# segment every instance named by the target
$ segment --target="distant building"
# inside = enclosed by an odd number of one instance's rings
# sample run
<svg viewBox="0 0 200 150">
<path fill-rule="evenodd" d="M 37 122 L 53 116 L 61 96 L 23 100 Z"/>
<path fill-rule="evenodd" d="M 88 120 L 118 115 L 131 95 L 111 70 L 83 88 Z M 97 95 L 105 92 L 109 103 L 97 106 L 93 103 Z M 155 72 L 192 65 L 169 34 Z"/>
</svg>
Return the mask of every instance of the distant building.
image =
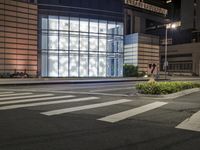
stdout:
<svg viewBox="0 0 200 150">
<path fill-rule="evenodd" d="M 158 71 L 159 71 L 159 52 L 160 48 L 159 43 L 159 37 L 156 36 L 139 33 L 134 33 L 136 34 L 132 34 L 125 36 L 124 57 L 124 63 L 127 64 L 131 64 L 138 67 L 139 71 L 139 72 L 143 72 L 148 73 L 148 72 L 151 67 L 149 69 L 149 66 L 154 66 L 155 64 L 154 73 Z"/>
<path fill-rule="evenodd" d="M 154 33 L 159 25 L 160 26 L 161 26 L 166 23 L 165 18 L 169 13 L 168 9 L 169 11 L 170 6 L 166 5 L 166 1 L 150 0 L 129 0 L 125 0 L 124 11 L 125 36 L 124 57 L 124 63 L 127 64 L 131 64 L 137 66 L 140 72 L 148 72 L 149 66 L 153 65 L 152 64 L 156 65 L 156 70 L 159 70 L 160 66 L 160 60 L 159 62 L 160 56 L 159 57 L 160 48 L 160 44 L 159 40 L 160 40 L 159 34 L 155 34 L 158 36 L 154 36 Z"/>
<path fill-rule="evenodd" d="M 169 33 L 169 39 L 167 40 L 172 42 L 168 44 L 168 69 L 167 69 L 170 73 L 185 74 L 196 75 L 200 75 L 200 0 L 182 0 L 178 2 L 178 4 L 172 1 L 172 5 L 179 5 L 175 7 L 177 13 L 174 15 L 175 17 L 170 18 L 172 23 L 175 19 L 175 21 L 180 21 L 182 25 L 175 30 L 169 30 L 168 35 Z M 164 65 L 164 47 L 161 47 L 161 65 Z M 161 39 L 164 39 L 164 35 L 163 35 Z"/>
</svg>

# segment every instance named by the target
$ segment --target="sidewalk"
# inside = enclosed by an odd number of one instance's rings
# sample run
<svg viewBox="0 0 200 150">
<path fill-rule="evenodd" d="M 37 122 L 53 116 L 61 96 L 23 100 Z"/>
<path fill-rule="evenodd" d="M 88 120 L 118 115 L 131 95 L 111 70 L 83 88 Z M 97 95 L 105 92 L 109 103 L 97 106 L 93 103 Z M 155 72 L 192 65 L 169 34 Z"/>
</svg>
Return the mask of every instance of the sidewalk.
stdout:
<svg viewBox="0 0 200 150">
<path fill-rule="evenodd" d="M 120 82 L 137 81 L 148 81 L 148 78 L 142 78 L 132 77 L 130 78 L 36 78 L 12 79 L 0 79 L 0 86 L 3 85 L 27 85 L 44 84 L 75 84 L 92 83 L 101 83 L 116 82 Z"/>
<path fill-rule="evenodd" d="M 0 86 L 7 85 L 31 85 L 48 84 L 76 84 L 93 83 L 103 83 L 116 82 L 141 81 L 148 81 L 149 79 L 150 78 L 138 77 L 121 78 L 123 77 L 119 78 L 23 78 L 25 79 L 17 78 L 3 79 L 2 77 L 0 80 Z M 200 83 L 200 77 L 170 77 L 170 76 L 166 79 L 173 81 L 199 81 Z M 161 77 L 157 80 L 162 81 L 166 80 L 163 78 L 165 77 Z"/>
<path fill-rule="evenodd" d="M 23 79 L 0 79 L 0 86 L 5 85 L 26 85 L 43 84 L 75 84 L 92 83 L 98 83 L 115 82 L 119 82 L 136 81 L 146 81 L 149 79 L 145 78 L 31 78 L 25 79 L 25 78 Z"/>
</svg>

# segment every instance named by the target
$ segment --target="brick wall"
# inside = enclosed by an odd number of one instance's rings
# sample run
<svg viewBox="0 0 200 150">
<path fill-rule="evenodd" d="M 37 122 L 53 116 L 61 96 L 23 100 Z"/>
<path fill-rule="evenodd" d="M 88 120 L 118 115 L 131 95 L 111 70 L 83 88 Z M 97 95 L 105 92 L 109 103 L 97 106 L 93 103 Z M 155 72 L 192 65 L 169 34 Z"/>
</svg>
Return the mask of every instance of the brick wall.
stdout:
<svg viewBox="0 0 200 150">
<path fill-rule="evenodd" d="M 22 72 L 26 71 L 29 74 L 35 76 L 37 72 L 37 13 L 38 13 L 37 9 L 37 5 L 20 2 L 11 0 L 0 0 L 0 73 L 12 73 L 16 71 L 18 72 Z"/>
</svg>

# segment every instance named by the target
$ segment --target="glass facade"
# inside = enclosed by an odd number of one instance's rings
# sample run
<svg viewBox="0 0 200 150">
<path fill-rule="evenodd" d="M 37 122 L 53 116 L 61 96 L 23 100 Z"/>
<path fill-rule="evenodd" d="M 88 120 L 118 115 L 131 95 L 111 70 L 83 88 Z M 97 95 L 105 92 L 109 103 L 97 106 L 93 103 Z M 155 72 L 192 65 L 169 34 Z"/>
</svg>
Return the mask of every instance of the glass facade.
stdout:
<svg viewBox="0 0 200 150">
<path fill-rule="evenodd" d="M 41 75 L 44 77 L 118 77 L 122 76 L 123 64 L 123 23 L 119 22 L 112 22 L 105 20 L 98 20 L 92 19 L 71 17 L 57 16 L 41 16 L 41 21 Z"/>
</svg>

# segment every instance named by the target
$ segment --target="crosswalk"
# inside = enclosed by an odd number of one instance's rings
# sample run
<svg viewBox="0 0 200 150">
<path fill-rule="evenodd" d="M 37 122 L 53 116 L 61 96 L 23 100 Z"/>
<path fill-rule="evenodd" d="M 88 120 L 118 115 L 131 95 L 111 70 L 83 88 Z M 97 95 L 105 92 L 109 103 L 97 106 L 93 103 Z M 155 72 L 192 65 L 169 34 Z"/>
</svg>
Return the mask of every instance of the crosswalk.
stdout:
<svg viewBox="0 0 200 150">
<path fill-rule="evenodd" d="M 125 105 L 129 106 L 129 107 L 124 110 L 119 111 L 114 113 L 109 111 L 109 113 L 105 112 L 102 114 L 106 113 L 106 115 L 95 119 L 106 123 L 115 123 L 126 120 L 129 118 L 133 118 L 138 115 L 148 113 L 146 112 L 152 111 L 156 109 L 160 109 L 169 103 L 167 102 L 161 102 L 157 101 L 152 102 L 148 102 L 145 104 L 139 106 L 129 105 L 135 103 L 135 101 L 130 99 L 122 99 L 118 98 L 118 99 L 107 100 L 97 96 L 83 96 L 81 97 L 77 95 L 73 94 L 61 94 L 63 95 L 52 93 L 40 93 L 28 92 L 0 91 L 0 111 L 10 110 L 24 108 L 40 107 L 45 106 L 45 107 L 52 106 L 56 106 L 46 110 L 39 110 L 42 112 L 38 112 L 42 115 L 49 116 L 49 117 L 54 116 L 62 115 L 74 112 L 83 112 L 87 110 L 92 110 L 100 108 L 110 109 L 110 108 L 121 105 Z M 198 111 L 192 115 L 192 116 L 181 122 L 178 122 L 175 128 L 200 132 L 200 111 Z M 75 106 L 72 107 L 68 106 L 69 103 L 75 103 Z M 57 109 L 57 104 L 65 104 L 58 107 Z M 134 106 L 135 107 L 130 107 L 130 106 Z M 81 103 L 81 105 L 79 104 L 77 103 Z M 78 105 L 77 107 L 76 102 Z"/>
<path fill-rule="evenodd" d="M 152 110 L 158 108 L 167 104 L 168 103 L 162 102 L 154 102 L 156 103 L 152 103 L 147 105 L 132 109 L 125 111 L 115 114 L 102 118 L 99 119 L 99 120 L 112 123 L 120 121 L 136 115 Z"/>
</svg>

